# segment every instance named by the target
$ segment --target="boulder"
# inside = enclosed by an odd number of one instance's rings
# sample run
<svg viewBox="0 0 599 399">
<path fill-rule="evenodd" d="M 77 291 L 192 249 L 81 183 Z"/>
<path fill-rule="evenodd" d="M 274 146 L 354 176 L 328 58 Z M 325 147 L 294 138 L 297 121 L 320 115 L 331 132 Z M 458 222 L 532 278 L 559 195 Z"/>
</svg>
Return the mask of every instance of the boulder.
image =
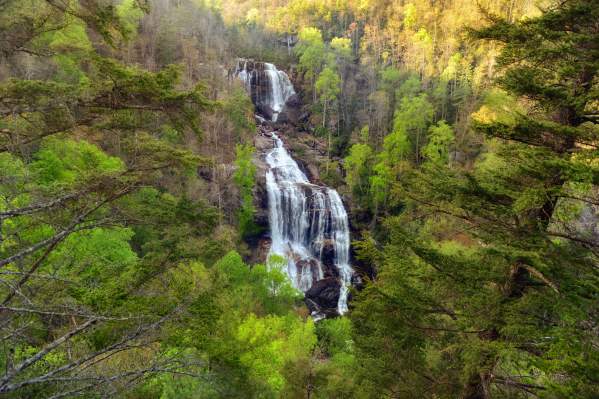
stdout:
<svg viewBox="0 0 599 399">
<path fill-rule="evenodd" d="M 321 310 L 328 309 L 336 309 L 338 303 L 341 284 L 336 278 L 329 277 L 318 281 L 307 291 L 305 293 L 305 298 L 317 304 Z"/>
<path fill-rule="evenodd" d="M 271 108 L 269 104 L 266 104 L 258 100 L 255 100 L 255 103 L 256 109 L 260 115 L 269 120 L 272 120 L 274 114 L 274 110 Z"/>
<path fill-rule="evenodd" d="M 278 116 L 277 123 L 288 123 L 292 125 L 296 125 L 300 122 L 301 108 L 301 102 L 299 97 L 297 94 L 293 94 L 286 102 L 284 108 Z"/>
<path fill-rule="evenodd" d="M 260 152 L 266 152 L 273 148 L 274 145 L 272 137 L 264 135 L 261 134 L 254 137 L 254 145 L 256 149 Z M 266 164 L 257 166 L 262 167 L 266 168 Z M 263 164 L 265 162 L 261 160 L 260 160 Z"/>
<path fill-rule="evenodd" d="M 301 107 L 301 101 L 298 95 L 296 94 L 292 94 L 286 101 L 286 106 L 292 108 L 297 108 Z"/>
</svg>

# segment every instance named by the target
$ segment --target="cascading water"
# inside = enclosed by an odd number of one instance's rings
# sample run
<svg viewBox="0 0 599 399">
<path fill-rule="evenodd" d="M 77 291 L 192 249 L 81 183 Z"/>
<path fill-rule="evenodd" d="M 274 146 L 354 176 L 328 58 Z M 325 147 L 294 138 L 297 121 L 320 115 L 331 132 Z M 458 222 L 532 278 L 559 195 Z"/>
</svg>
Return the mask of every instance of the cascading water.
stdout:
<svg viewBox="0 0 599 399">
<path fill-rule="evenodd" d="M 287 273 L 294 286 L 304 292 L 308 291 L 315 283 L 324 278 L 323 261 L 323 252 L 333 250 L 333 265 L 337 272 L 340 285 L 337 312 L 341 315 L 348 310 L 347 305 L 348 288 L 351 282 L 352 270 L 349 263 L 349 254 L 350 238 L 347 214 L 339 195 L 335 190 L 312 184 L 283 146 L 283 141 L 273 132 L 274 147 L 266 156 L 265 160 L 269 167 L 266 176 L 266 180 L 269 204 L 269 215 L 272 242 L 270 252 L 284 257 L 288 260 Z"/>
<path fill-rule="evenodd" d="M 272 63 L 255 62 L 247 60 L 239 60 L 235 74 L 238 78 L 244 82 L 247 90 L 250 94 L 255 105 L 261 109 L 273 122 L 277 121 L 280 113 L 284 110 L 287 100 L 296 94 L 292 84 L 287 74 L 283 71 L 278 70 Z"/>
<path fill-rule="evenodd" d="M 282 255 L 287 261 L 287 273 L 293 285 L 304 293 L 315 318 L 324 317 L 324 309 L 342 314 L 348 310 L 347 300 L 352 274 L 349 258 L 350 238 L 347 214 L 338 193 L 332 189 L 312 184 L 285 148 L 282 141 L 275 132 L 269 132 L 273 140 L 273 148 L 266 153 L 265 160 L 268 167 L 266 174 L 271 242 L 270 254 Z M 235 74 L 243 82 L 259 114 L 275 123 L 285 111 L 289 101 L 296 93 L 286 73 L 278 70 L 273 64 L 239 59 Z M 271 130 L 265 123 L 262 130 Z M 257 115 L 259 121 L 264 119 Z"/>
</svg>

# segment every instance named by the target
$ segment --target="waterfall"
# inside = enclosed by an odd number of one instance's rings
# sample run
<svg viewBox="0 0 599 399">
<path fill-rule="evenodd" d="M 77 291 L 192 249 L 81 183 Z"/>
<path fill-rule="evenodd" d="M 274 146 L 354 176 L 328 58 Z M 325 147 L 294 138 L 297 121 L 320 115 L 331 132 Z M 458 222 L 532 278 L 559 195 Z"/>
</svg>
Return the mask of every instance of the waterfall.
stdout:
<svg viewBox="0 0 599 399">
<path fill-rule="evenodd" d="M 291 97 L 296 94 L 292 84 L 287 74 L 283 71 L 278 70 L 272 63 L 256 62 L 248 60 L 239 60 L 235 73 L 238 78 L 243 81 L 248 92 L 257 108 L 272 121 L 276 122 L 280 113 L 284 110 L 286 102 Z"/>
<path fill-rule="evenodd" d="M 337 311 L 340 315 L 347 311 L 347 299 L 349 286 L 351 282 L 352 270 L 349 263 L 350 238 L 347 214 L 339 195 L 335 190 L 310 183 L 306 175 L 302 172 L 297 163 L 288 153 L 279 137 L 273 132 L 274 147 L 266 155 L 265 159 L 269 168 L 266 174 L 266 181 L 269 204 L 269 216 L 272 242 L 270 252 L 287 258 L 287 273 L 293 285 L 304 292 L 308 291 L 315 283 L 325 277 L 324 253 L 333 253 L 332 264 L 340 284 Z"/>
<path fill-rule="evenodd" d="M 265 159 L 267 165 L 266 182 L 271 240 L 270 255 L 279 255 L 285 258 L 287 263 L 286 271 L 293 285 L 306 294 L 306 301 L 316 319 L 324 316 L 326 312 L 342 314 L 348 311 L 347 301 L 352 275 L 349 256 L 350 238 L 348 216 L 339 195 L 335 190 L 311 183 L 285 148 L 282 141 L 275 132 L 270 132 L 274 147 L 266 152 Z M 244 84 L 259 114 L 268 120 L 275 122 L 289 117 L 289 106 L 298 104 L 290 100 L 296 94 L 288 75 L 270 63 L 242 59 L 237 62 L 235 74 Z M 270 129 L 266 123 L 263 129 Z"/>
</svg>

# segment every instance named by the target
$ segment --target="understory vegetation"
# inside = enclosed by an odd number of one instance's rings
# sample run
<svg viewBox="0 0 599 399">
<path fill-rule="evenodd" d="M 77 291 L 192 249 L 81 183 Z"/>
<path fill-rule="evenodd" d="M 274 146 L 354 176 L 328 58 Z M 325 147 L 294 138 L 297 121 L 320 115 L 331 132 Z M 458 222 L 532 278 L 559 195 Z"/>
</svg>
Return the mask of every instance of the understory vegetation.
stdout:
<svg viewBox="0 0 599 399">
<path fill-rule="evenodd" d="M 13 398 L 113 397 L 130 399 L 269 398 L 547 398 L 598 398 L 599 386 L 599 4 L 594 0 L 334 0 L 0 0 L 0 397 Z M 356 277 L 347 315 L 315 321 L 286 274 L 287 260 L 274 256 L 256 263 L 258 169 L 253 139 L 258 134 L 252 101 L 234 74 L 238 57 L 270 62 L 287 71 L 303 104 L 298 124 L 285 126 L 289 143 L 306 134 L 323 153 L 315 162 L 322 183 L 337 188 L 347 206 L 352 232 L 352 264 Z"/>
</svg>

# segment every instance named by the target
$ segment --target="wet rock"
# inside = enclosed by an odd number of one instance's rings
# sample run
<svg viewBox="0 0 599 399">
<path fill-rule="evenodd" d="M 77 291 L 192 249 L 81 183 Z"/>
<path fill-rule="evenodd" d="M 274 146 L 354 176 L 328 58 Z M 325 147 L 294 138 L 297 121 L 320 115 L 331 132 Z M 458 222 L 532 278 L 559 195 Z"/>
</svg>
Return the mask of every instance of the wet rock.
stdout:
<svg viewBox="0 0 599 399">
<path fill-rule="evenodd" d="M 313 283 L 315 282 L 318 275 L 319 265 L 318 261 L 313 258 L 307 258 L 309 259 L 303 258 L 305 259 L 296 259 L 295 262 L 298 274 L 303 274 L 306 269 L 310 269 L 310 273 L 313 277 Z"/>
<path fill-rule="evenodd" d="M 316 165 L 309 163 L 295 154 L 296 158 L 295 159 L 303 173 L 307 176 L 310 181 L 314 183 L 320 183 L 320 176 L 318 168 Z"/>
<path fill-rule="evenodd" d="M 298 125 L 300 118 L 301 105 L 296 105 L 296 101 L 300 101 L 299 100 L 296 94 L 292 96 L 293 101 L 288 101 L 281 112 L 278 114 L 277 118 L 276 123 L 279 124 L 287 123 L 291 125 Z"/>
<path fill-rule="evenodd" d="M 253 249 L 250 255 L 247 260 L 251 265 L 258 264 L 265 264 L 267 260 L 271 245 L 271 239 L 268 237 L 260 237 L 257 241 L 251 248 Z"/>
<path fill-rule="evenodd" d="M 286 106 L 290 107 L 297 108 L 301 106 L 301 101 L 298 95 L 297 94 L 293 94 L 288 98 L 286 102 Z"/>
<path fill-rule="evenodd" d="M 257 114 L 254 115 L 255 120 L 258 125 L 268 124 L 270 122 L 267 120 L 263 117 Z"/>
<path fill-rule="evenodd" d="M 306 299 L 311 301 L 317 304 L 321 310 L 327 309 L 332 309 L 336 310 L 339 299 L 340 288 L 341 286 L 338 279 L 330 277 L 317 281 L 305 294 Z"/>
<path fill-rule="evenodd" d="M 279 124 L 284 123 L 288 123 L 290 122 L 287 110 L 286 108 L 281 111 L 281 112 L 277 114 L 276 123 Z"/>
<path fill-rule="evenodd" d="M 269 104 L 258 103 L 257 105 L 256 103 L 256 110 L 265 118 L 269 120 L 272 120 L 275 113 L 274 111 Z"/>
<path fill-rule="evenodd" d="M 325 269 L 330 269 L 335 271 L 330 276 L 338 276 L 338 272 L 335 266 L 335 242 L 331 239 L 327 239 L 323 241 L 323 246 L 321 258 L 323 266 L 325 266 Z"/>
<path fill-rule="evenodd" d="M 256 149 L 260 152 L 265 152 L 269 150 L 273 147 L 273 140 L 271 137 L 264 135 L 257 135 L 254 139 L 254 145 Z M 264 165 L 265 168 L 267 166 L 266 165 L 261 159 L 261 161 Z"/>
<path fill-rule="evenodd" d="M 285 122 L 294 125 L 298 125 L 300 121 L 301 113 L 301 102 L 299 97 L 297 94 L 293 94 L 286 102 L 285 106 L 281 114 L 277 120 L 277 122 Z"/>
<path fill-rule="evenodd" d="M 283 122 L 287 122 L 296 119 L 294 109 L 300 107 L 295 105 L 299 101 L 291 83 L 286 73 L 277 69 L 273 64 L 246 59 L 238 60 L 237 68 L 234 74 L 243 81 L 247 89 L 259 115 L 270 121 Z M 295 99 L 291 99 L 294 95 Z"/>
</svg>

